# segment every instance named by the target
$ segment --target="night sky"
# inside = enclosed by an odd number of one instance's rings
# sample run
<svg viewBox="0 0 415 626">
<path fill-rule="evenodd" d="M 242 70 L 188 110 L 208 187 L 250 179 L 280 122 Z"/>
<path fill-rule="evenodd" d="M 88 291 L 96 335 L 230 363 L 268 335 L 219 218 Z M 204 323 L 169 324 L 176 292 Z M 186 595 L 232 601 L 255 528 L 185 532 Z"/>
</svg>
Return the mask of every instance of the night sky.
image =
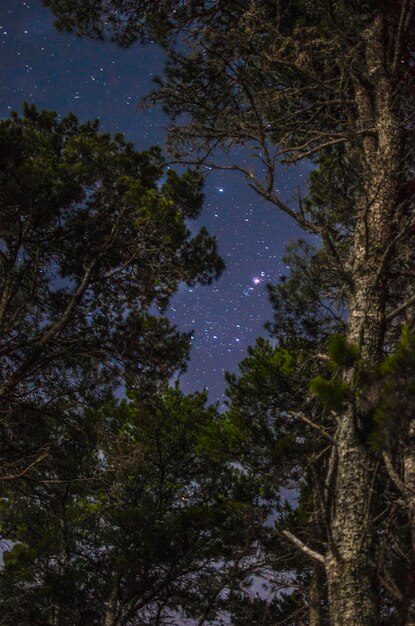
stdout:
<svg viewBox="0 0 415 626">
<path fill-rule="evenodd" d="M 53 16 L 41 4 L 40 0 L 0 0 L 0 65 L 1 71 L 0 116 L 7 117 L 12 109 L 21 111 L 23 101 L 34 102 L 37 107 L 57 111 L 61 116 L 73 111 L 81 120 L 100 118 L 102 132 L 121 132 L 140 150 L 156 145 L 163 146 L 165 117 L 159 110 L 137 110 L 137 101 L 151 89 L 153 76 L 162 74 L 163 54 L 155 44 L 144 47 L 137 45 L 127 50 L 117 48 L 114 44 L 97 42 L 57 32 L 53 27 Z M 206 183 L 204 208 L 198 222 L 218 238 L 219 250 L 226 263 L 226 269 L 221 278 L 211 286 L 191 288 L 182 285 L 171 303 L 167 316 L 183 331 L 195 330 L 189 368 L 181 382 L 185 393 L 208 386 L 210 401 L 221 400 L 224 389 L 223 371 L 236 371 L 238 362 L 245 356 L 247 347 L 253 344 L 257 336 L 266 334 L 262 326 L 272 315 L 265 288 L 267 282 L 277 282 L 280 275 L 290 272 L 281 261 L 286 242 L 300 234 L 291 220 L 263 201 L 235 174 L 214 170 L 209 173 Z M 304 182 L 307 172 L 305 167 L 296 167 L 281 173 L 278 188 L 286 201 L 294 196 L 295 189 Z M 239 159 L 243 162 L 245 157 L 241 150 Z"/>
</svg>

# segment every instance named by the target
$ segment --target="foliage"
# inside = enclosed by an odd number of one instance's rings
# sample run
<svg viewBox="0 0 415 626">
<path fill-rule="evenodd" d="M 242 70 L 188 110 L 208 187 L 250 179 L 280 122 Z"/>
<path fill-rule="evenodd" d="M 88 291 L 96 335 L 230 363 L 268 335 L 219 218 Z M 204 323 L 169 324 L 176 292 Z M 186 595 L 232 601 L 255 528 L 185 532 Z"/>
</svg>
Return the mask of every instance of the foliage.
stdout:
<svg viewBox="0 0 415 626">
<path fill-rule="evenodd" d="M 164 165 L 158 148 L 140 154 L 120 135 L 99 134 L 97 121 L 80 124 L 73 114 L 61 119 L 55 114 L 26 105 L 22 118 L 15 112 L 10 119 L 0 121 L 0 170 L 2 214 L 0 222 L 0 313 L 1 349 L 0 391 L 2 472 L 8 476 L 18 474 L 48 452 L 48 432 L 53 422 L 84 404 L 91 405 L 125 382 L 145 394 L 185 365 L 189 337 L 171 326 L 165 318 L 148 313 L 151 307 L 164 307 L 180 281 L 208 283 L 220 273 L 223 264 L 216 251 L 216 242 L 203 228 L 192 237 L 186 221 L 199 215 L 202 197 L 200 174 L 187 172 L 180 176 L 171 170 L 161 182 Z"/>
<path fill-rule="evenodd" d="M 254 556 L 266 507 L 259 505 L 254 484 L 235 467 L 210 452 L 218 447 L 206 438 L 220 439 L 224 420 L 213 406 L 205 407 L 205 393 L 185 397 L 175 388 L 142 402 L 135 398 L 119 402 L 111 401 L 86 416 L 98 438 L 75 439 L 56 460 L 47 481 L 22 498 L 22 494 L 11 495 L 2 505 L 3 524 L 9 525 L 9 537 L 14 543 L 12 550 L 5 555 L 5 566 L 0 576 L 0 616 L 10 624 L 58 623 L 63 624 L 125 624 L 152 623 L 157 616 L 158 623 L 167 623 L 172 613 L 185 618 L 215 620 L 222 593 L 248 583 L 248 577 L 256 568 Z"/>
<path fill-rule="evenodd" d="M 387 449 L 397 452 L 407 439 L 410 426 L 413 415 L 415 395 L 415 340 L 407 326 L 403 326 L 400 340 L 394 352 L 385 357 L 376 370 L 368 373 L 360 398 L 360 403 L 364 411 L 370 415 L 373 425 L 368 440 L 377 452 Z"/>
<path fill-rule="evenodd" d="M 154 38 L 165 47 L 168 58 L 164 75 L 147 101 L 161 104 L 172 120 L 168 143 L 174 158 L 239 171 L 257 193 L 295 221 L 306 233 L 288 252 L 293 267 L 290 278 L 269 290 L 275 313 L 271 330 L 279 345 L 258 345 L 244 364 L 239 377 L 229 378 L 231 403 L 228 418 L 243 435 L 232 451 L 247 471 L 256 466 L 263 492 L 275 499 L 280 515 L 275 531 L 277 550 L 287 555 L 280 568 L 286 573 L 289 553 L 303 575 L 296 576 L 299 592 L 288 601 L 300 599 L 299 621 L 333 626 L 415 622 L 413 575 L 415 564 L 414 518 L 415 462 L 411 350 L 402 347 L 401 328 L 405 321 L 411 334 L 415 330 L 413 234 L 415 185 L 413 159 L 415 5 L 413 1 L 379 2 L 288 0 L 189 1 L 105 0 L 83 3 L 76 0 L 47 0 L 63 28 L 98 37 L 111 37 L 123 45 Z M 314 167 L 307 189 L 300 187 L 296 203 L 284 196 L 284 166 L 307 161 Z M 278 491 L 289 479 L 299 492 L 299 507 L 278 506 Z M 256 602 L 247 615 L 257 620 Z M 279 564 L 271 560 L 273 573 L 279 574 Z"/>
<path fill-rule="evenodd" d="M 327 442 L 321 431 L 333 432 L 333 419 L 320 409 L 308 390 L 310 377 L 318 371 L 320 366 L 309 354 L 310 343 L 305 343 L 307 350 L 300 350 L 295 335 L 291 345 L 275 346 L 263 339 L 258 339 L 256 345 L 248 350 L 249 355 L 241 362 L 239 376 L 227 374 L 228 417 L 238 428 L 243 436 L 239 448 L 231 452 L 244 469 L 257 477 L 260 496 L 271 500 L 273 512 L 267 524 L 273 531 L 263 537 L 261 546 L 268 566 L 261 590 L 258 595 L 239 593 L 233 599 L 236 625 L 247 620 L 276 620 L 275 623 L 297 623 L 302 619 L 307 619 L 307 610 L 304 605 L 304 598 L 308 596 L 312 577 L 307 561 L 299 553 L 293 554 L 283 535 L 283 531 L 288 529 L 307 541 L 319 545 L 322 536 L 319 517 L 315 510 L 313 481 L 323 476 L 327 461 L 325 454 Z M 302 414 L 313 415 L 313 422 L 320 425 L 322 431 L 315 430 L 301 419 Z M 326 609 L 320 608 L 322 621 Z M 320 594 L 324 597 L 324 583 Z"/>
</svg>

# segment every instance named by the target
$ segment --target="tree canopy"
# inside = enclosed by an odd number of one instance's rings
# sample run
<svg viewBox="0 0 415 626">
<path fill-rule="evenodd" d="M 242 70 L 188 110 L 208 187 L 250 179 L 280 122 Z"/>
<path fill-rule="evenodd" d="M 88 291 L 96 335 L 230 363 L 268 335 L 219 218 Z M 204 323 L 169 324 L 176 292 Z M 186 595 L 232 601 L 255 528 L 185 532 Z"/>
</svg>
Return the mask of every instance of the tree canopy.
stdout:
<svg viewBox="0 0 415 626">
<path fill-rule="evenodd" d="M 164 307 L 180 281 L 208 283 L 220 274 L 223 264 L 216 251 L 216 242 L 203 228 L 192 237 L 186 221 L 197 216 L 202 204 L 201 177 L 189 171 L 180 176 L 170 169 L 164 174 L 162 156 L 157 148 L 139 154 L 120 134 L 115 137 L 98 133 L 98 122 L 79 123 L 73 115 L 60 119 L 56 114 L 26 106 L 22 118 L 16 114 L 0 123 L 0 167 L 2 212 L 0 230 L 0 308 L 1 352 L 0 387 L 2 479 L 19 474 L 48 455 L 48 432 L 51 424 L 67 412 L 75 412 L 104 398 L 122 384 L 145 394 L 185 366 L 189 337 L 173 328 L 166 318 L 149 313 L 150 307 Z"/>
<path fill-rule="evenodd" d="M 59 27 L 98 38 L 111 38 L 123 46 L 154 39 L 166 48 L 166 71 L 147 100 L 161 104 L 172 119 L 168 143 L 174 157 L 189 163 L 238 171 L 255 191 L 303 228 L 306 236 L 287 251 L 294 264 L 292 273 L 282 284 L 269 288 L 276 318 L 269 326 L 278 344 L 259 342 L 242 365 L 240 376 L 229 377 L 229 420 L 241 439 L 229 456 L 248 473 L 255 467 L 262 491 L 275 500 L 275 541 L 263 544 L 274 574 L 291 575 L 296 591 L 283 601 L 246 598 L 242 589 L 231 595 L 236 623 L 272 617 L 283 623 L 341 626 L 415 623 L 414 565 L 415 561 L 415 461 L 413 405 L 414 295 L 414 175 L 413 156 L 415 1 L 411 0 L 356 2 L 352 0 L 236 0 L 200 0 L 148 2 L 144 0 L 45 0 L 57 17 Z M 307 160 L 315 165 L 306 190 L 300 189 L 298 202 L 287 202 L 278 189 L 284 166 Z M 278 504 L 278 494 L 291 485 L 298 492 L 298 506 Z M 252 160 L 241 161 L 235 148 L 247 149 Z M 319 237 L 319 248 L 312 248 L 307 234 Z M 273 553 L 283 560 L 272 562 Z"/>
<path fill-rule="evenodd" d="M 206 393 L 186 397 L 177 389 L 168 389 L 162 394 L 140 401 L 133 397 L 122 402 L 110 401 L 84 416 L 90 430 L 70 439 L 57 457 L 49 480 L 25 493 L 13 493 L 2 504 L 2 519 L 16 545 L 5 557 L 5 565 L 0 580 L 0 614 L 10 625 L 55 624 L 161 624 L 180 619 L 192 619 L 201 623 L 218 621 L 218 612 L 226 608 L 225 597 L 232 591 L 249 584 L 249 575 L 258 569 L 257 546 L 267 507 L 258 500 L 256 482 L 225 461 L 225 449 L 236 444 L 226 417 L 218 414 L 215 406 L 206 407 Z"/>
</svg>

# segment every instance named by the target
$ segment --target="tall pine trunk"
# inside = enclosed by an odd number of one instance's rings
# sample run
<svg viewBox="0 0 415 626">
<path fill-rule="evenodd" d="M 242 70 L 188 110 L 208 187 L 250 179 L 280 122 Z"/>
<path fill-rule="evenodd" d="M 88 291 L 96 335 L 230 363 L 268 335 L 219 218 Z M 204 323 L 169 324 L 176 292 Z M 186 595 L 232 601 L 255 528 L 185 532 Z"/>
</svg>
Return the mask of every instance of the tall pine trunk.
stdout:
<svg viewBox="0 0 415 626">
<path fill-rule="evenodd" d="M 404 611 L 405 617 L 404 626 L 415 626 L 415 419 L 411 419 L 408 426 L 407 439 L 404 449 L 403 460 L 403 473 L 404 483 L 407 490 L 406 497 L 408 507 L 409 527 L 411 543 L 411 548 L 409 558 L 409 570 L 405 588 L 403 588 L 405 609 Z"/>
<path fill-rule="evenodd" d="M 365 33 L 366 49 L 366 70 L 356 78 L 355 99 L 357 106 L 357 120 L 363 135 L 361 157 L 362 168 L 364 175 L 364 191 L 361 204 L 356 213 L 353 257 L 350 263 L 353 286 L 349 299 L 347 340 L 351 343 L 359 345 L 367 367 L 377 366 L 381 358 L 385 332 L 385 309 L 387 294 L 387 274 L 385 270 L 388 248 L 394 234 L 401 156 L 401 131 L 394 100 L 395 90 L 387 71 L 383 41 L 384 29 L 379 16 Z M 361 435 L 364 424 L 356 406 L 351 403 L 340 416 L 336 434 L 337 458 L 337 471 L 333 497 L 333 509 L 326 565 L 331 621 L 332 626 L 378 626 L 379 622 L 375 583 L 374 532 L 372 520 L 371 491 L 373 480 L 374 464 L 369 451 Z M 354 372 L 347 372 L 346 382 L 351 383 Z"/>
</svg>

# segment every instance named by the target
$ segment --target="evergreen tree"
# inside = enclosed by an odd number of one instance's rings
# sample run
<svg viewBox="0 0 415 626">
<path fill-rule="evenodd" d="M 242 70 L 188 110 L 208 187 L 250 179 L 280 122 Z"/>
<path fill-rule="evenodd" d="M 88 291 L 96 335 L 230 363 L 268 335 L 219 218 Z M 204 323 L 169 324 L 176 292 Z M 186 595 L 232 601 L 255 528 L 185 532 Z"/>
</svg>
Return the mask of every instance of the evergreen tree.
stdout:
<svg viewBox="0 0 415 626">
<path fill-rule="evenodd" d="M 262 616 L 265 623 L 308 623 L 313 626 L 327 624 L 327 592 L 322 564 L 313 562 L 310 557 L 315 557 L 325 540 L 325 508 L 329 495 L 325 478 L 333 461 L 332 446 L 335 424 L 331 415 L 310 393 L 309 380 L 322 370 L 320 364 L 314 357 L 310 342 L 300 347 L 298 342 L 282 347 L 261 339 L 241 363 L 239 376 L 228 374 L 228 419 L 239 430 L 242 443 L 237 452 L 238 462 L 250 473 L 257 476 L 261 491 L 273 504 L 273 532 L 265 538 L 262 548 L 269 567 L 267 579 L 270 590 L 269 601 L 259 600 L 253 605 L 248 602 L 247 608 Z M 290 548 L 292 540 L 298 540 L 310 550 L 308 556 Z M 239 598 L 240 607 L 235 613 L 241 615 L 245 603 Z M 286 594 L 280 595 L 285 588 Z"/>
<path fill-rule="evenodd" d="M 264 500 L 260 501 L 256 481 L 230 463 L 226 451 L 236 445 L 239 437 L 237 429 L 213 406 L 206 407 L 206 393 L 185 397 L 176 389 L 166 389 L 163 393 L 144 400 L 133 397 L 122 402 L 110 401 L 84 416 L 90 430 L 75 431 L 55 457 L 46 481 L 31 488 L 26 495 L 15 491 L 2 500 L 2 520 L 14 545 L 5 555 L 5 565 L 0 574 L 0 619 L 9 625 L 101 625 L 166 624 L 186 619 L 199 624 L 220 622 L 221 611 L 227 608 L 226 596 L 236 590 L 249 587 L 251 575 L 259 570 L 258 543 L 268 511 Z"/>
<path fill-rule="evenodd" d="M 73 0 L 46 0 L 59 17 L 60 26 L 98 37 L 111 36 L 126 46 L 151 34 L 165 46 L 169 57 L 164 78 L 150 100 L 159 101 L 177 122 L 169 138 L 173 153 L 213 167 L 220 166 L 220 150 L 227 152 L 226 168 L 241 172 L 259 195 L 293 218 L 306 232 L 319 237 L 322 245 L 313 261 L 324 269 L 324 280 L 318 280 L 319 319 L 327 318 L 327 304 L 345 330 L 343 336 L 334 336 L 324 352 L 314 356 L 327 364 L 310 382 L 314 399 L 331 417 L 329 460 L 322 468 L 328 493 L 323 506 L 323 539 L 318 547 L 296 533 L 284 534 L 296 550 L 325 571 L 331 626 L 374 626 L 386 620 L 409 625 L 415 622 L 415 596 L 411 574 L 403 584 L 393 577 L 397 549 L 410 564 L 414 554 L 413 427 L 410 392 L 399 397 L 390 379 L 409 381 L 410 361 L 411 339 L 404 341 L 403 324 L 414 331 L 414 190 L 413 153 L 415 1 L 411 0 L 356 2 L 352 0 L 279 0 L 163 1 L 155 5 L 144 0 L 105 0 L 83 3 Z M 310 181 L 309 197 L 300 199 L 297 205 L 286 203 L 277 190 L 282 164 L 291 164 L 311 159 L 317 168 Z M 394 545 L 396 510 L 409 530 L 403 551 Z M 249 169 L 232 151 L 243 144 L 258 163 Z M 279 309 L 298 313 L 303 296 L 299 293 L 288 302 L 297 309 Z M 321 426 L 312 404 L 305 418 Z M 297 330 L 306 321 L 303 314 L 296 321 Z M 380 435 L 373 437 L 380 424 L 386 424 Z M 313 494 L 320 482 L 313 476 Z M 272 295 L 281 305 L 280 291 Z M 392 367 L 387 359 L 396 352 Z"/>
<path fill-rule="evenodd" d="M 0 224 L 0 433 L 1 479 L 35 476 L 54 444 L 59 445 L 55 425 L 103 399 L 120 385 L 126 383 L 144 395 L 186 364 L 189 337 L 173 328 L 164 317 L 149 314 L 150 307 L 163 308 L 180 281 L 209 283 L 222 270 L 222 262 L 217 254 L 215 241 L 203 228 L 192 237 L 186 222 L 198 215 L 202 202 L 201 177 L 188 171 L 181 176 L 169 169 L 162 182 L 163 160 L 157 147 L 140 154 L 120 136 L 99 135 L 97 122 L 79 123 L 72 114 L 60 120 L 53 112 L 39 112 L 32 106 L 25 106 L 24 114 L 0 122 L 0 190 L 2 209 Z"/>
</svg>

